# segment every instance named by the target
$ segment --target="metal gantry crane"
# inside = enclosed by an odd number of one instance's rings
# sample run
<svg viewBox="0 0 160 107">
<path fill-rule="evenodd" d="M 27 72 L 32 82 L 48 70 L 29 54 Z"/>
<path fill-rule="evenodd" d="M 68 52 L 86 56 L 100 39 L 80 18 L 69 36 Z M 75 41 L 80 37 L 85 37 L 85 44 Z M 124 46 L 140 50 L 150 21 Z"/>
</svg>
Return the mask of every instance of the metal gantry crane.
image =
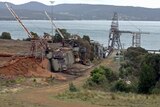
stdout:
<svg viewBox="0 0 160 107">
<path fill-rule="evenodd" d="M 126 33 L 131 34 L 132 38 L 132 47 L 140 47 L 141 45 L 141 34 L 149 34 L 149 32 L 142 32 L 141 33 L 140 28 L 138 32 L 132 31 L 119 30 L 118 15 L 115 11 L 113 18 L 112 19 L 111 27 L 109 33 L 108 49 L 108 55 L 110 55 L 112 53 L 114 49 L 118 49 L 118 50 L 122 49 L 122 47 L 120 39 L 121 34 Z"/>
<path fill-rule="evenodd" d="M 31 46 L 30 50 L 31 56 L 34 56 L 34 53 L 36 56 L 38 48 L 42 49 L 40 50 L 44 52 L 49 48 L 49 46 L 46 41 L 42 38 L 38 37 L 39 38 L 35 38 L 25 26 L 20 19 L 13 9 L 10 7 L 9 6 L 6 2 L 5 4 L 6 6 L 15 19 L 19 22 L 21 26 L 27 34 L 28 36 L 31 40 Z"/>
<path fill-rule="evenodd" d="M 112 19 L 111 27 L 109 33 L 108 49 L 108 55 L 112 53 L 110 52 L 112 52 L 114 48 L 121 49 L 122 47 L 121 43 L 120 38 L 121 33 L 119 33 L 119 27 L 118 18 L 118 14 L 116 13 L 114 13 L 114 15 Z"/>
</svg>

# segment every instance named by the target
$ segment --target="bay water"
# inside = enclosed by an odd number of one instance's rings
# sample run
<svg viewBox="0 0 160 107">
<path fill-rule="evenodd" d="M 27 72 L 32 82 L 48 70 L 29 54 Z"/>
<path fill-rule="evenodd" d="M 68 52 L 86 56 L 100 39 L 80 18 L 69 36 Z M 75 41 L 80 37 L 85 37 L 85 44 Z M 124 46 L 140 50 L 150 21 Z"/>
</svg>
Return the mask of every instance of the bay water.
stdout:
<svg viewBox="0 0 160 107">
<path fill-rule="evenodd" d="M 98 42 L 104 45 L 104 46 L 108 46 L 109 30 L 111 25 L 111 21 L 105 20 L 78 20 L 66 21 L 60 20 L 62 21 L 54 21 L 55 24 L 60 28 L 67 29 L 68 32 L 72 34 L 77 34 L 81 36 L 82 37 L 83 35 L 87 35 L 91 38 L 90 39 Z M 142 34 L 141 39 L 141 47 L 146 48 L 144 49 L 152 50 L 154 49 L 159 50 L 160 48 L 160 21 L 119 21 L 119 29 L 121 30 L 134 31 L 138 32 L 140 30 L 143 32 L 148 32 L 151 34 Z M 20 25 L 17 21 L 0 21 L 0 34 L 3 32 L 9 32 L 11 35 L 13 39 L 21 39 L 26 38 L 28 37 Z M 51 33 L 51 23 L 47 20 L 22 20 L 22 21 L 24 24 L 30 31 L 35 32 L 39 35 L 43 35 L 44 32 L 52 34 Z M 121 37 L 121 41 L 124 48 L 130 47 L 132 44 L 132 35 L 130 34 L 122 34 Z"/>
</svg>

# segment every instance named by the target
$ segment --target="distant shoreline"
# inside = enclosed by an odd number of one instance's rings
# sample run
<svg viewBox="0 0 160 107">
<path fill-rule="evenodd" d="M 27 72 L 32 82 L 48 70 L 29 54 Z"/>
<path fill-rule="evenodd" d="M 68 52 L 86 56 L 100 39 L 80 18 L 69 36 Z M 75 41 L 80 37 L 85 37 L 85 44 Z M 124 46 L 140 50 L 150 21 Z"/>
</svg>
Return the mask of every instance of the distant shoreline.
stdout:
<svg viewBox="0 0 160 107">
<path fill-rule="evenodd" d="M 101 19 L 97 20 L 92 20 L 88 19 L 88 20 L 87 19 L 83 20 L 70 20 L 68 19 L 64 20 L 58 19 L 60 20 L 54 20 L 52 21 L 112 21 L 110 20 Z M 156 20 L 118 20 L 121 21 L 125 21 L 123 22 L 128 21 L 132 21 L 135 22 L 133 21 L 139 22 L 137 21 L 141 22 L 145 21 L 150 22 L 159 22 L 160 20 L 154 21 Z M 46 19 L 20 19 L 23 21 L 34 21 L 32 20 L 39 21 L 49 21 Z M 10 20 L 6 19 L 0 19 L 0 21 L 17 21 L 14 19 L 8 19 Z"/>
</svg>

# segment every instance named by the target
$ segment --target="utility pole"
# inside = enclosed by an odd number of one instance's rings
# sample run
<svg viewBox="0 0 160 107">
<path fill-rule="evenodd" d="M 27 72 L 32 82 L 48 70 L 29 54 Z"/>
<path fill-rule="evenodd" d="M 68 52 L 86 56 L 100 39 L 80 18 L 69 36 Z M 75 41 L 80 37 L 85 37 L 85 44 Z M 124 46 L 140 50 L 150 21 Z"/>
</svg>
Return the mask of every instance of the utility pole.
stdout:
<svg viewBox="0 0 160 107">
<path fill-rule="evenodd" d="M 53 20 L 53 5 L 55 1 L 50 1 L 51 5 L 51 20 Z M 53 37 L 53 26 L 51 24 L 51 30 L 52 28 L 51 32 Z"/>
</svg>

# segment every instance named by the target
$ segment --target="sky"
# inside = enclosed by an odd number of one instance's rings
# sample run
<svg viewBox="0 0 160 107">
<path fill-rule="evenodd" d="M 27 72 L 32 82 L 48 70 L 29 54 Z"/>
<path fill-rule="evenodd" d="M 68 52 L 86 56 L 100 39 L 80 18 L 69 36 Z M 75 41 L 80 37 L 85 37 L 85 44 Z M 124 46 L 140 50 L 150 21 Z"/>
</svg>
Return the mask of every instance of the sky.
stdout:
<svg viewBox="0 0 160 107">
<path fill-rule="evenodd" d="M 67 3 L 81 3 L 94 4 L 98 4 L 111 5 L 126 6 L 133 6 L 152 8 L 160 8 L 160 0 L 54 0 L 52 1 L 56 1 L 54 3 L 54 5 L 58 4 Z M 0 1 L 1 2 L 10 2 L 16 4 L 21 4 L 32 1 L 37 1 L 43 3 L 47 5 L 51 5 L 50 1 L 52 0 L 1 0 Z"/>
</svg>

